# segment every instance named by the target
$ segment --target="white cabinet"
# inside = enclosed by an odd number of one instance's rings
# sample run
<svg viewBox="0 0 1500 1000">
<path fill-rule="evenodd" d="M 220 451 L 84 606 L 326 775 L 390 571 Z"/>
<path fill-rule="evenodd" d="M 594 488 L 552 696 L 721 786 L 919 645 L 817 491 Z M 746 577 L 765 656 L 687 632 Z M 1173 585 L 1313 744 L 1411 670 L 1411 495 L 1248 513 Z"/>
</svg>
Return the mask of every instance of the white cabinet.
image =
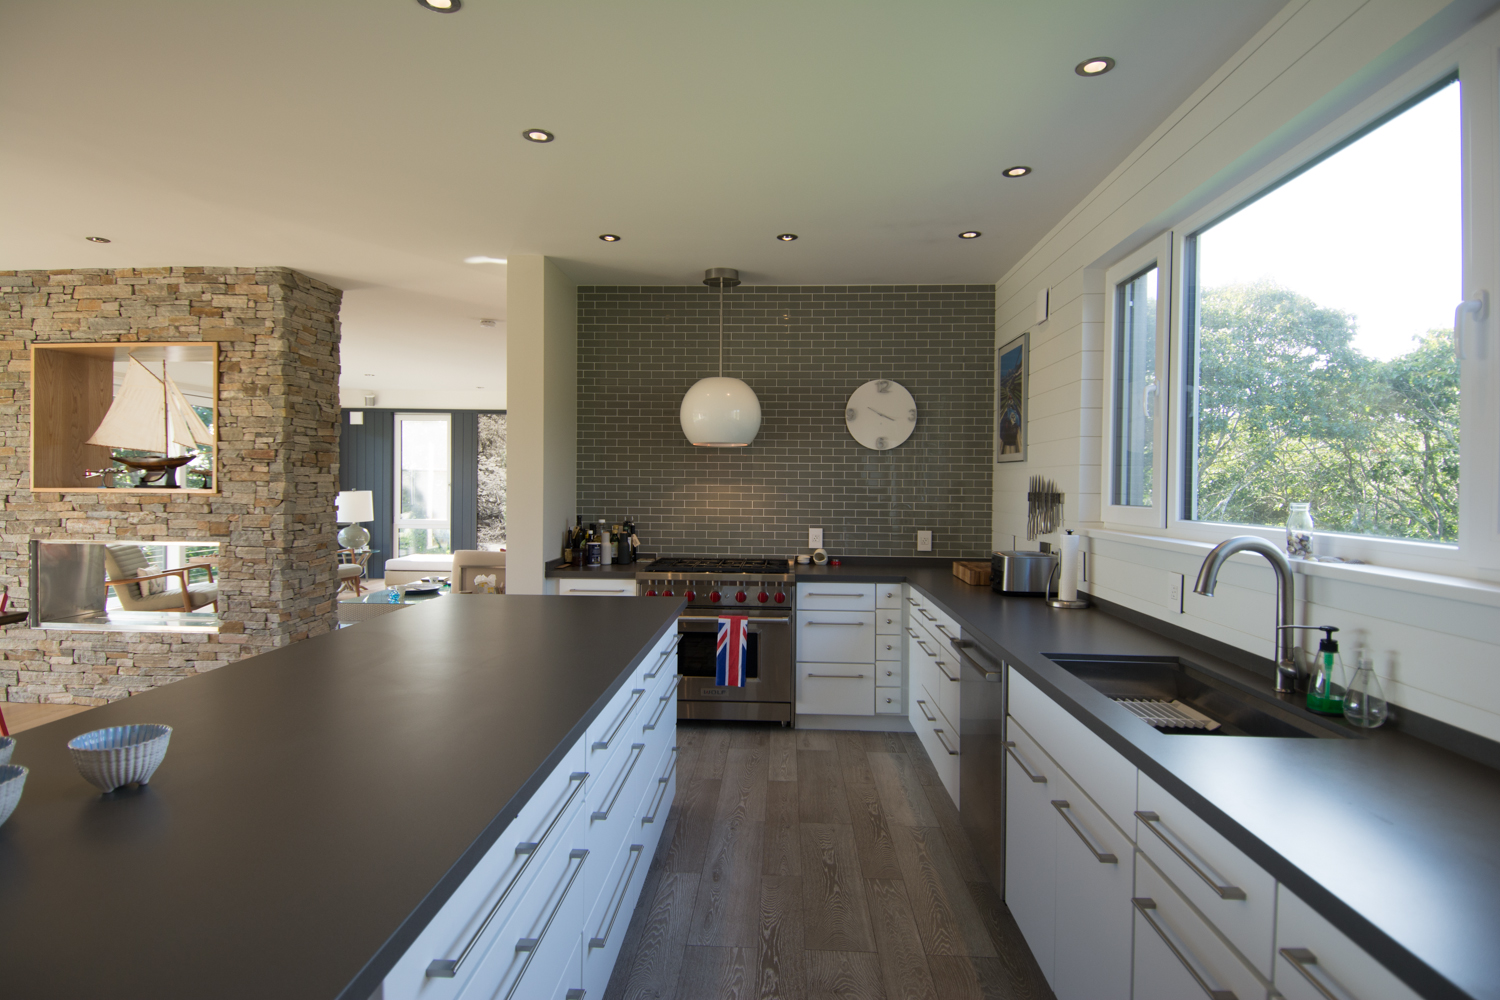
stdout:
<svg viewBox="0 0 1500 1000">
<path fill-rule="evenodd" d="M 874 612 L 797 611 L 797 613 L 797 655 L 799 660 L 811 661 L 873 664 L 875 658 Z"/>
<path fill-rule="evenodd" d="M 1054 979 L 1056 916 L 1056 850 L 1058 845 L 1056 815 L 1050 804 L 1049 786 L 1056 775 L 1037 746 L 1019 727 L 1012 727 L 1006 750 L 1007 787 L 1006 798 L 1006 867 L 1005 900 L 1036 960 L 1051 983 Z"/>
<path fill-rule="evenodd" d="M 796 601 L 799 611 L 817 610 L 822 611 L 874 611 L 876 606 L 875 584 L 842 584 L 830 582 L 798 584 Z"/>
<path fill-rule="evenodd" d="M 877 714 L 876 585 L 821 582 L 798 585 L 796 623 L 797 689 L 797 713 L 807 714 L 871 716 Z"/>
<path fill-rule="evenodd" d="M 932 627 L 940 623 L 956 636 L 958 626 L 922 594 L 908 587 L 904 598 L 907 606 L 902 632 L 906 639 L 908 686 L 908 719 L 931 759 L 944 787 L 957 806 L 960 798 L 958 759 L 962 750 L 962 737 L 959 724 L 959 677 L 956 656 L 948 642 Z"/>
<path fill-rule="evenodd" d="M 837 662 L 827 663 L 799 661 L 797 684 L 797 710 L 799 714 L 856 715 L 875 715 L 873 663 L 858 664 Z"/>
<path fill-rule="evenodd" d="M 592 596 L 636 596 L 637 590 L 634 579 L 628 577 L 616 578 L 600 577 L 578 579 L 570 578 L 558 578 L 558 594 L 563 595 Z"/>
<path fill-rule="evenodd" d="M 1057 1000 L 1131 1000 L 1131 898 L 1133 886 L 1133 844 L 1066 776 L 1058 772 L 1045 786 L 1056 821 L 1056 958 L 1052 983 Z"/>
<path fill-rule="evenodd" d="M 1263 1000 L 1269 994 L 1266 986 L 1238 956 L 1143 855 L 1136 866 L 1136 896 L 1130 900 L 1135 917 L 1133 987 L 1135 997 L 1156 1000 L 1196 1000 L 1232 996 L 1241 1000 Z"/>
<path fill-rule="evenodd" d="M 1417 1000 L 1418 995 L 1282 885 L 1278 893 L 1276 931 L 1275 987 L 1286 1000 Z"/>
</svg>

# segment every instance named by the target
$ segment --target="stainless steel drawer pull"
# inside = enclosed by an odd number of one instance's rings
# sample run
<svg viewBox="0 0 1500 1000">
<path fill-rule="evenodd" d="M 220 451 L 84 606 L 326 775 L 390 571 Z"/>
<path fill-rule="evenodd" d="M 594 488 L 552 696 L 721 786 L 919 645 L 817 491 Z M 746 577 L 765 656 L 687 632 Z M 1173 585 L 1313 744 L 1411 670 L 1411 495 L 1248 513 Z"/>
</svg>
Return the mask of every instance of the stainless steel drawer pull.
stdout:
<svg viewBox="0 0 1500 1000">
<path fill-rule="evenodd" d="M 919 706 L 919 709 L 927 722 L 936 722 L 936 717 L 927 713 L 927 707 L 927 702 L 923 700 L 917 700 L 916 704 Z"/>
<path fill-rule="evenodd" d="M 1003 674 L 990 668 L 973 657 L 968 651 L 973 645 L 970 641 L 961 639 L 952 639 L 951 644 L 961 657 L 981 673 L 986 681 L 998 684 L 1003 678 Z"/>
<path fill-rule="evenodd" d="M 1070 804 L 1065 800 L 1052 800 L 1051 804 L 1063 819 L 1093 855 L 1098 862 L 1105 864 L 1117 864 L 1118 860 L 1115 854 L 1098 850 L 1075 822 L 1069 814 Z"/>
<path fill-rule="evenodd" d="M 1018 753 L 1016 743 L 1012 741 L 1005 741 L 1003 745 L 1028 779 L 1035 783 L 1047 783 L 1047 778 L 1043 775 L 1033 773 L 1031 769 Z"/>
<path fill-rule="evenodd" d="M 659 786 L 651 814 L 642 817 L 642 824 L 652 823 L 656 820 L 660 807 L 666 796 L 666 792 L 674 776 L 678 748 L 674 746 L 670 751 L 668 768 L 664 775 L 657 779 Z"/>
<path fill-rule="evenodd" d="M 915 607 L 919 606 L 918 601 L 909 597 L 905 599 L 909 602 L 908 603 Z"/>
<path fill-rule="evenodd" d="M 1181 847 L 1170 837 L 1158 814 L 1150 811 L 1136 811 L 1135 816 L 1149 829 L 1185 864 L 1223 900 L 1243 900 L 1247 898 L 1243 889 L 1226 883 L 1207 872 Z"/>
<path fill-rule="evenodd" d="M 931 650 L 930 650 L 922 639 L 919 638 L 916 640 L 918 645 L 927 656 L 935 658 L 936 654 Z"/>
<path fill-rule="evenodd" d="M 760 615 L 748 616 L 748 625 L 757 626 L 764 624 L 788 624 L 791 620 L 791 616 Z M 719 620 L 718 616 L 708 615 L 682 615 L 678 617 L 678 622 L 715 622 Z"/>
<path fill-rule="evenodd" d="M 1331 986 L 1322 981 L 1322 973 L 1315 974 L 1314 967 L 1321 970 L 1315 954 L 1308 948 L 1279 948 L 1280 955 L 1299 972 L 1316 991 L 1327 1000 L 1347 1000 L 1344 996 L 1334 992 Z"/>
<path fill-rule="evenodd" d="M 918 610 L 920 614 L 929 621 L 937 621 L 937 619 L 924 608 L 919 607 Z"/>
<path fill-rule="evenodd" d="M 951 748 L 943 735 L 945 730 L 936 727 L 933 732 L 949 755 L 955 756 L 959 755 L 959 751 Z"/>
<path fill-rule="evenodd" d="M 844 593 L 822 592 L 810 592 L 803 596 L 808 597 L 850 598 L 862 598 L 868 596 L 862 593 Z"/>
<path fill-rule="evenodd" d="M 603 588 L 599 589 L 577 588 L 570 589 L 567 593 L 572 594 L 586 593 L 593 594 L 604 594 L 624 596 L 634 596 L 634 588 L 632 584 L 631 589 L 619 588 Z"/>
<path fill-rule="evenodd" d="M 660 704 L 657 712 L 650 722 L 642 726 L 644 732 L 654 731 L 666 709 L 667 706 L 675 695 L 676 691 L 674 690 L 659 699 Z"/>
<path fill-rule="evenodd" d="M 911 627 L 907 625 L 906 630 L 907 634 L 913 639 L 919 639 L 917 632 Z"/>
<path fill-rule="evenodd" d="M 648 674 L 644 675 L 644 679 L 651 680 L 658 676 L 672 654 L 677 648 L 681 640 L 681 635 L 679 632 L 676 637 L 669 647 L 661 654 L 660 659 L 654 671 Z"/>
<path fill-rule="evenodd" d="M 626 896 L 644 849 L 644 845 L 638 844 L 632 844 L 628 850 L 634 855 L 627 873 L 619 886 L 619 895 L 612 910 L 608 925 L 603 930 L 602 936 L 596 936 L 591 938 L 588 945 L 589 949 L 606 947 L 610 935 Z"/>
<path fill-rule="evenodd" d="M 935 658 L 934 661 L 940 672 L 946 680 L 957 683 L 961 678 L 950 675 L 944 668 L 945 661 Z"/>
<path fill-rule="evenodd" d="M 573 849 L 569 854 L 569 860 L 577 860 L 579 864 L 567 880 L 557 902 L 536 938 L 524 938 L 517 940 L 516 953 L 526 952 L 527 956 L 510 988 L 505 995 L 505 1000 L 511 1000 L 523 980 L 530 963 L 537 952 L 546 934 L 562 907 L 574 883 L 581 872 L 589 852 L 587 849 Z"/>
<path fill-rule="evenodd" d="M 862 679 L 867 675 L 861 674 L 835 674 L 809 673 L 805 675 L 810 678 L 852 679 Z"/>
<path fill-rule="evenodd" d="M 602 741 L 596 741 L 592 746 L 592 750 L 605 750 L 609 749 L 613 741 L 623 728 L 625 724 L 635 711 L 645 693 L 645 689 L 633 689 L 630 703 L 623 712 L 619 721 L 607 739 Z"/>
<path fill-rule="evenodd" d="M 627 785 L 634 768 L 642 757 L 645 747 L 645 743 L 636 743 L 631 746 L 630 750 L 634 757 L 620 778 L 608 805 L 602 810 L 595 810 L 591 816 L 591 821 L 603 821 L 608 820 L 611 813 L 624 789 Z"/>
<path fill-rule="evenodd" d="M 586 1000 L 587 993 L 585 989 L 579 988 L 571 988 L 564 994 L 564 1000 Z"/>
<path fill-rule="evenodd" d="M 547 827 L 538 841 L 520 843 L 515 851 L 517 855 L 527 855 L 526 860 L 516 872 L 475 933 L 455 959 L 434 959 L 424 972 L 427 978 L 453 978 L 485 932 L 544 844 L 560 821 L 568 812 L 575 798 L 584 787 L 589 772 L 573 772 L 568 779 L 577 783 Z"/>
<path fill-rule="evenodd" d="M 850 627 L 865 627 L 868 623 L 861 622 L 841 622 L 819 621 L 807 621 L 802 624 L 809 626 L 827 626 Z"/>
<path fill-rule="evenodd" d="M 1212 1000 L 1238 1000 L 1232 991 L 1213 988 L 1186 955 L 1184 951 L 1168 934 L 1166 928 L 1153 918 L 1152 913 L 1157 910 L 1157 905 L 1153 899 L 1136 897 L 1131 900 L 1133 906 L 1142 917 L 1152 928 L 1208 997 Z"/>
<path fill-rule="evenodd" d="M 939 631 L 943 633 L 943 635 L 951 641 L 957 638 L 949 631 L 945 625 L 939 622 L 936 626 Z"/>
</svg>

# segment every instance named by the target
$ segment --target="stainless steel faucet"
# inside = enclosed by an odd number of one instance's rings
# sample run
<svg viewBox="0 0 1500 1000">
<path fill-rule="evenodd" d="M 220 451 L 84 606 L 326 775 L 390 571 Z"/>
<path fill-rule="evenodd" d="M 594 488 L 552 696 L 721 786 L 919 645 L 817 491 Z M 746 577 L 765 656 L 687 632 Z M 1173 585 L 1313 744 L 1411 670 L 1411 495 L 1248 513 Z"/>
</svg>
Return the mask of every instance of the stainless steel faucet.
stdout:
<svg viewBox="0 0 1500 1000">
<path fill-rule="evenodd" d="M 1275 689 L 1276 693 L 1294 693 L 1297 689 L 1300 677 L 1293 655 L 1294 643 L 1292 627 L 1295 585 L 1293 572 L 1287 555 L 1277 546 L 1257 536 L 1243 535 L 1229 538 L 1215 546 L 1207 555 L 1200 569 L 1194 589 L 1200 595 L 1213 596 L 1221 565 L 1231 556 L 1241 551 L 1255 551 L 1266 557 L 1277 574 L 1279 586 L 1279 610 L 1273 637 L 1273 647 L 1277 656 Z"/>
</svg>

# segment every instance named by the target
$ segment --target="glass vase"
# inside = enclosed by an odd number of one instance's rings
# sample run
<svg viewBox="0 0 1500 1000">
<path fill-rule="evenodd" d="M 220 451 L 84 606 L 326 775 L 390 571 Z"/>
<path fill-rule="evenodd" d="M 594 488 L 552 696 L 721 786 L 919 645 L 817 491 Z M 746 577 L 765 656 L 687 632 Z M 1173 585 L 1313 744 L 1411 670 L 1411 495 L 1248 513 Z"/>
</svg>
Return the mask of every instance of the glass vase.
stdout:
<svg viewBox="0 0 1500 1000">
<path fill-rule="evenodd" d="M 1352 679 L 1344 695 L 1344 716 L 1351 724 L 1365 728 L 1376 728 L 1385 722 L 1388 716 L 1388 707 L 1378 675 L 1373 671 L 1373 662 L 1362 654 L 1357 657 L 1357 665 Z"/>
<path fill-rule="evenodd" d="M 1314 525 L 1309 503 L 1291 503 L 1289 515 L 1286 524 L 1286 545 L 1288 556 L 1292 558 L 1311 558 Z"/>
</svg>

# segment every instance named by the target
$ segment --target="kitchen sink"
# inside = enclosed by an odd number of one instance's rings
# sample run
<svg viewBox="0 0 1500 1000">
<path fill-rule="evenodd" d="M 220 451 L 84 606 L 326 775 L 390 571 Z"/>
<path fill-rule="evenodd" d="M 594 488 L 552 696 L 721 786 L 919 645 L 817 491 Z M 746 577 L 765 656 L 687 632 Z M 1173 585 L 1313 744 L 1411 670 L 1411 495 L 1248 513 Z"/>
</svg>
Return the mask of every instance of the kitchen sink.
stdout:
<svg viewBox="0 0 1500 1000">
<path fill-rule="evenodd" d="M 1098 691 L 1158 728 L 1160 732 L 1171 734 L 1306 738 L 1352 738 L 1354 734 L 1339 723 L 1313 714 L 1294 704 L 1244 689 L 1180 658 L 1049 654 L 1048 658 Z"/>
</svg>

